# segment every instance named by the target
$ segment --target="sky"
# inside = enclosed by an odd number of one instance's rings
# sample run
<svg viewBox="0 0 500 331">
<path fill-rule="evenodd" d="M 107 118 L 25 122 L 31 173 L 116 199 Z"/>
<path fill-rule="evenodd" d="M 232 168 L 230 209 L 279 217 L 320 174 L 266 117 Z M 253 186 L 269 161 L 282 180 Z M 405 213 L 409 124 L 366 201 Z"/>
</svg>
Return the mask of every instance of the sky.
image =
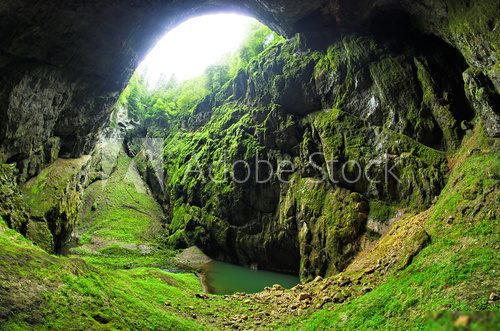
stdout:
<svg viewBox="0 0 500 331">
<path fill-rule="evenodd" d="M 138 69 L 140 73 L 146 76 L 149 86 L 154 87 L 162 75 L 169 77 L 173 75 L 180 81 L 191 79 L 200 76 L 208 66 L 215 63 L 226 54 L 237 50 L 247 36 L 251 25 L 257 21 L 253 18 L 236 14 L 217 14 L 197 17 L 186 21 L 168 32 L 148 55 L 140 65 Z"/>
</svg>

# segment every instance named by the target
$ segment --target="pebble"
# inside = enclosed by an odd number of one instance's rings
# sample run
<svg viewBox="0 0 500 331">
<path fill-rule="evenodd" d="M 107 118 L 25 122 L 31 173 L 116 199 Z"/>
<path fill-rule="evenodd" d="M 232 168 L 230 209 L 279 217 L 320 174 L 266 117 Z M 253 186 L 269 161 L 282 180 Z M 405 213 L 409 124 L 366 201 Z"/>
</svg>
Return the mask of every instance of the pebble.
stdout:
<svg viewBox="0 0 500 331">
<path fill-rule="evenodd" d="M 498 300 L 499 298 L 499 296 L 497 292 L 492 292 L 489 297 L 488 303 L 491 304 Z"/>
<path fill-rule="evenodd" d="M 300 292 L 298 299 L 299 301 L 303 301 L 307 299 L 311 299 L 311 295 L 308 293 L 302 292 L 301 294 Z"/>
<path fill-rule="evenodd" d="M 208 299 L 208 295 L 204 294 L 197 293 L 195 296 L 197 298 L 204 299 Z"/>
<path fill-rule="evenodd" d="M 315 283 L 321 282 L 323 279 L 321 276 L 317 276 L 313 281 Z"/>
</svg>

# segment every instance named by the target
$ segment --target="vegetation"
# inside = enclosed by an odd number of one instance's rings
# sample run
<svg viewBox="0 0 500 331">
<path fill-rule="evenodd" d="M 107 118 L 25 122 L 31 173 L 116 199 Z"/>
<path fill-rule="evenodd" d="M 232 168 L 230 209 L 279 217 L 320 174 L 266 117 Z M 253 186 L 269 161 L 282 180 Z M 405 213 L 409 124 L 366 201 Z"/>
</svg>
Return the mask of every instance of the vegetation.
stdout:
<svg viewBox="0 0 500 331">
<path fill-rule="evenodd" d="M 126 155 L 120 143 L 112 142 L 105 147 L 104 152 L 116 149 L 116 167 L 105 181 L 99 180 L 90 185 L 85 192 L 77 226 L 77 232 L 79 236 L 78 246 L 71 249 L 71 253 L 80 257 L 91 264 L 113 269 L 152 266 L 167 269 L 172 265 L 171 258 L 174 252 L 166 248 L 161 238 L 163 215 L 162 209 L 149 192 L 138 172 L 134 160 Z"/>
<path fill-rule="evenodd" d="M 236 76 L 240 70 L 246 68 L 258 55 L 271 46 L 284 41 L 284 38 L 280 36 L 264 25 L 257 23 L 252 26 L 247 39 L 243 42 L 241 48 L 233 54 L 227 54 L 223 59 L 207 68 L 205 74 L 197 78 L 179 83 L 174 77 L 161 80 L 154 88 L 148 87 L 144 77 L 137 72 L 132 77 L 127 87 L 119 99 L 118 106 L 126 106 L 132 116 L 143 123 L 149 123 L 161 126 L 169 125 L 192 113 L 196 105 L 209 94 L 219 90 L 228 82 Z"/>
<path fill-rule="evenodd" d="M 395 271 L 379 286 L 369 293 L 345 302 L 334 309 L 324 309 L 304 320 L 296 319 L 296 329 L 314 330 L 318 329 L 341 330 L 349 329 L 380 330 L 418 329 L 423 330 L 448 330 L 453 328 L 453 321 L 461 315 L 471 316 L 473 321 L 469 330 L 490 330 L 495 328 L 500 319 L 498 303 L 488 303 L 488 298 L 491 292 L 496 290 L 497 282 L 496 246 L 499 241 L 500 220 L 491 212 L 498 203 L 498 181 L 493 179 L 500 169 L 500 155 L 492 138 L 486 138 L 482 130 L 478 129 L 467 138 L 467 144 L 453 157 L 454 167 L 449 181 L 436 204 L 423 214 L 404 220 L 404 224 L 422 219 L 425 230 L 432 238 L 431 243 L 418 254 L 407 268 L 400 272 Z M 372 253 L 372 259 L 381 258 Z M 475 151 L 473 156 L 468 157 L 471 151 Z M 446 309 L 450 313 L 444 313 L 441 309 Z"/>
<path fill-rule="evenodd" d="M 494 179 L 500 168 L 498 149 L 494 142 L 478 128 L 467 140 L 462 149 L 450 159 L 453 169 L 450 180 L 437 201 L 428 211 L 401 219 L 387 237 L 383 238 L 367 259 L 374 260 L 391 258 L 391 249 L 396 249 L 397 258 L 404 257 L 403 250 L 396 248 L 408 240 L 415 240 L 421 231 L 412 232 L 407 229 L 423 227 L 432 239 L 407 265 L 390 269 L 387 275 L 375 271 L 374 275 L 349 267 L 341 277 L 355 279 L 361 275 L 359 283 L 372 282 L 374 289 L 368 293 L 358 292 L 356 283 L 338 292 L 351 291 L 350 298 L 343 303 L 328 302 L 320 309 L 307 309 L 299 316 L 287 314 L 273 315 L 272 306 L 281 301 L 281 292 L 262 301 L 262 293 L 244 300 L 238 296 L 228 300 L 218 296 L 196 297 L 200 289 L 199 280 L 193 274 L 174 274 L 148 267 L 139 267 L 132 269 L 109 263 L 97 263 L 94 258 L 107 259 L 106 254 L 124 254 L 114 246 L 109 246 L 99 256 L 80 259 L 51 256 L 15 231 L 8 228 L 4 220 L 0 217 L 0 266 L 3 288 L 16 290 L 15 295 L 0 288 L 1 311 L 0 328 L 8 330 L 54 330 L 77 329 L 94 330 L 131 329 L 152 330 L 156 329 L 197 330 L 219 329 L 227 325 L 228 316 L 237 316 L 243 328 L 259 328 L 259 313 L 272 315 L 265 327 L 308 330 L 381 329 L 449 330 L 454 328 L 453 322 L 460 316 L 471 318 L 469 330 L 492 330 L 499 323 L 498 302 L 488 302 L 489 293 L 497 288 L 497 248 L 499 223 L 493 211 L 498 202 L 498 182 Z M 303 287 L 300 291 L 308 291 L 309 286 L 336 289 L 321 282 Z M 282 302 L 289 310 L 290 303 L 288 299 Z M 321 296 L 319 289 L 315 296 Z M 440 312 L 445 308 L 449 313 Z"/>
<path fill-rule="evenodd" d="M 138 268 L 131 270 L 101 270 L 77 259 L 60 258 L 51 256 L 25 239 L 15 231 L 7 229 L 2 219 L 0 225 L 0 245 L 2 252 L 0 256 L 0 268 L 2 272 L 2 286 L 9 288 L 17 288 L 15 295 L 8 292 L 0 291 L 1 306 L 0 311 L 0 330 L 105 330 L 120 329 L 155 330 L 159 329 L 170 330 L 199 330 L 200 326 L 192 317 L 193 311 L 189 306 L 201 304 L 193 297 L 200 289 L 198 278 L 191 274 L 169 274 L 158 269 Z M 22 263 L 12 263 L 12 261 L 25 261 Z"/>
</svg>

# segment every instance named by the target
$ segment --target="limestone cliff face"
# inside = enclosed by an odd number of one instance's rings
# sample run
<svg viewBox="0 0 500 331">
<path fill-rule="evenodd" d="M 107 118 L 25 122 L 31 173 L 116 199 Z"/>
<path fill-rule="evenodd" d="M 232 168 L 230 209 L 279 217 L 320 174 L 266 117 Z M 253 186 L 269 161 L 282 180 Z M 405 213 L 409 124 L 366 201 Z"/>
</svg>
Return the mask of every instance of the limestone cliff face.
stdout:
<svg viewBox="0 0 500 331">
<path fill-rule="evenodd" d="M 57 252 L 69 239 L 77 222 L 78 212 L 81 205 L 81 197 L 84 189 L 87 184 L 91 162 L 87 155 L 78 159 L 58 159 L 40 173 L 40 175 L 29 180 L 21 187 L 16 183 L 17 169 L 12 165 L 4 165 L 0 170 L 0 215 L 7 221 L 9 226 L 15 229 L 39 246 L 48 252 Z"/>
<path fill-rule="evenodd" d="M 440 40 L 407 30 L 402 34 L 386 37 L 390 31 L 348 34 L 335 39 L 326 50 L 312 50 L 302 35 L 269 49 L 225 86 L 206 98 L 180 126 L 169 129 L 165 150 L 166 188 L 166 205 L 170 215 L 169 235 L 171 243 L 180 246 L 196 244 L 215 257 L 242 264 L 289 272 L 299 272 L 304 280 L 340 272 L 360 249 L 369 218 L 373 229 L 384 228 L 397 209 L 420 210 L 429 206 L 447 182 L 448 166 L 445 153 L 458 147 L 464 134 L 480 111 L 467 98 L 471 92 L 464 88 L 463 73 L 468 67 L 459 52 Z M 247 161 L 250 168 L 230 166 L 237 161 Z M 258 169 L 258 159 L 269 163 Z M 244 183 L 237 182 L 246 177 L 249 169 L 251 174 Z M 257 183 L 264 178 L 271 179 L 265 183 Z M 234 174 L 236 180 L 227 177 Z"/>
</svg>

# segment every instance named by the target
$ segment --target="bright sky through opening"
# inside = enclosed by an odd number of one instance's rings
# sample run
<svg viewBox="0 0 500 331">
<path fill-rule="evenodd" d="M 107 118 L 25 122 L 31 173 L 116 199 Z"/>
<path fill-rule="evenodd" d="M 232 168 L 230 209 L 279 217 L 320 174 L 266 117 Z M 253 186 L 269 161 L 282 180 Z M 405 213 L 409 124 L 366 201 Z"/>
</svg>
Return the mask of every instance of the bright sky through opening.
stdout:
<svg viewBox="0 0 500 331">
<path fill-rule="evenodd" d="M 139 66 L 139 72 L 146 76 L 149 86 L 154 87 L 162 76 L 169 78 L 173 75 L 180 81 L 191 79 L 199 76 L 204 73 L 205 69 L 219 60 L 226 54 L 237 50 L 248 35 L 251 25 L 257 21 L 253 18 L 235 14 L 218 14 L 202 16 L 188 20 L 167 33 Z"/>
</svg>

